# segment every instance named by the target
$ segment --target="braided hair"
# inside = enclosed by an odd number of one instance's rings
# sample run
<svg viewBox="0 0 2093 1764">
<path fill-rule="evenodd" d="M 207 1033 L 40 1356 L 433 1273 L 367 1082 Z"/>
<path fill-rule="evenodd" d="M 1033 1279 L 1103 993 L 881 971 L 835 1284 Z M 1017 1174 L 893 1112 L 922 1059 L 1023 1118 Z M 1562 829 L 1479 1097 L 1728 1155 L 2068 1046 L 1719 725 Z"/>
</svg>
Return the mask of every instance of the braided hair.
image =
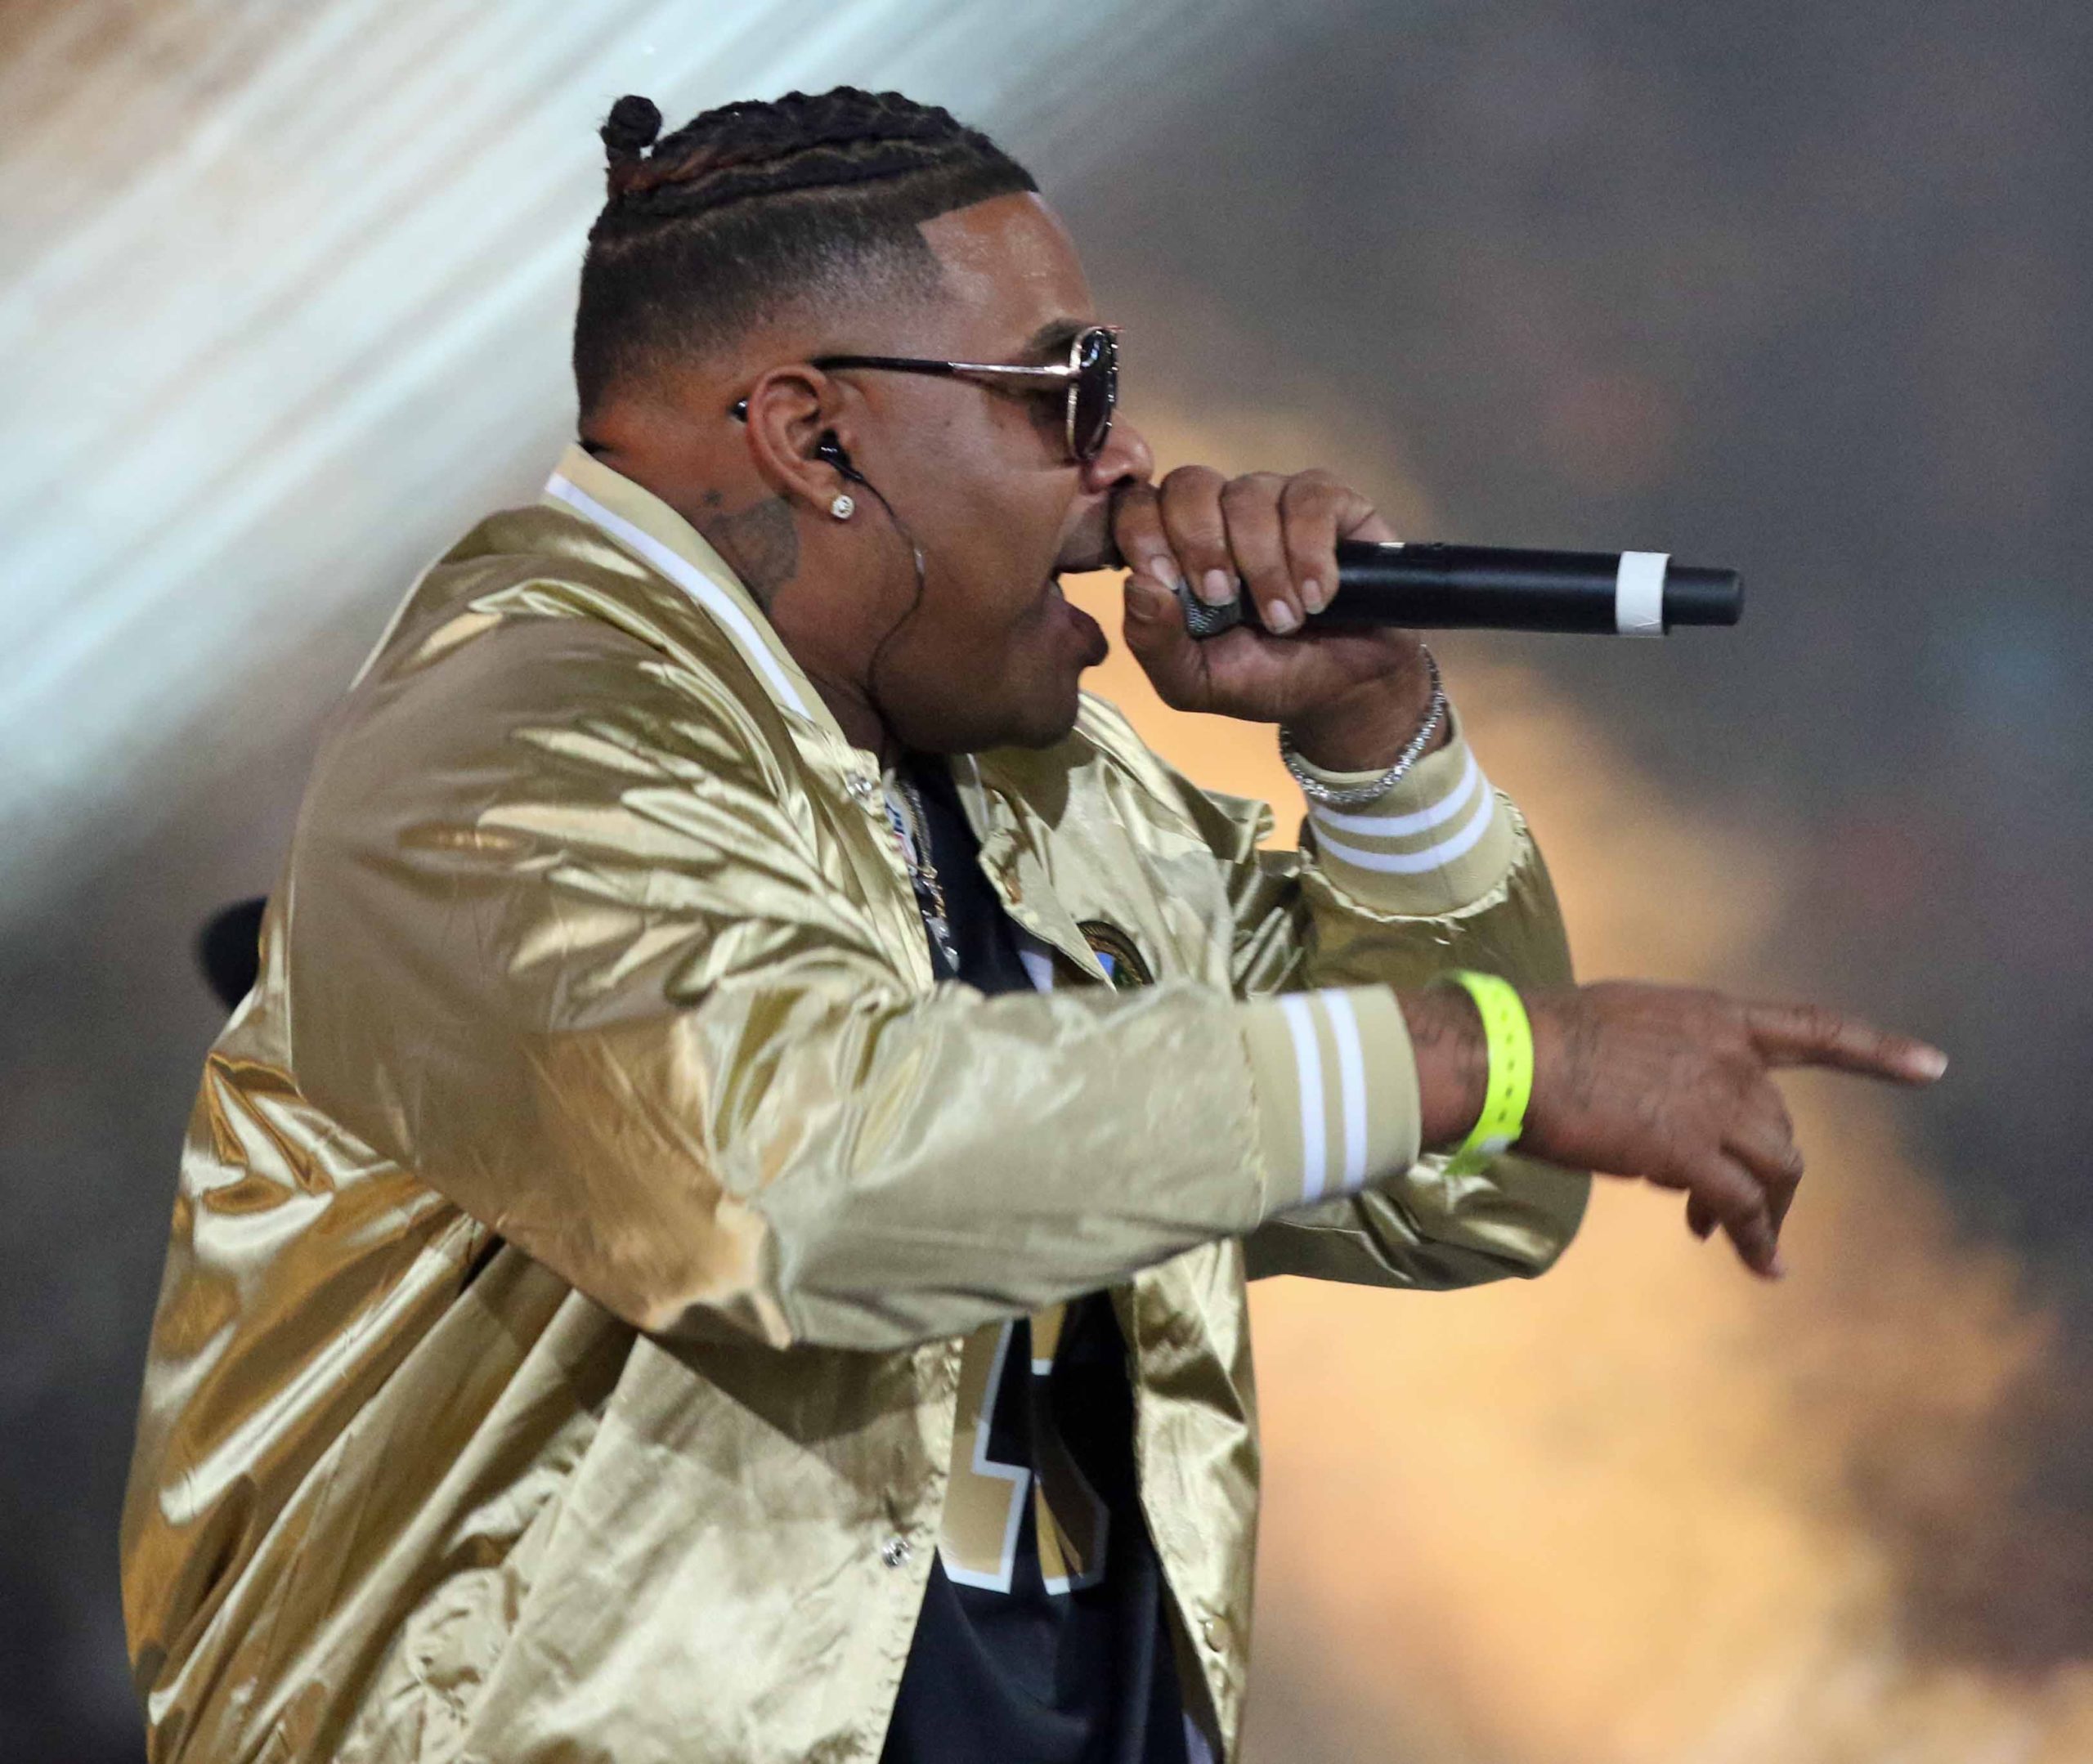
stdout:
<svg viewBox="0 0 2093 1764">
<path fill-rule="evenodd" d="M 642 96 L 619 98 L 600 131 L 607 153 L 607 199 L 589 235 L 574 335 L 573 364 L 583 417 L 619 383 L 645 377 L 667 360 L 704 355 L 732 343 L 763 317 L 793 304 L 924 296 L 936 286 L 939 270 L 917 223 L 977 201 L 1038 187 L 1029 175 L 984 134 L 903 96 L 841 87 L 816 96 L 794 91 L 773 101 L 742 101 L 705 112 L 662 139 L 659 109 Z"/>
</svg>

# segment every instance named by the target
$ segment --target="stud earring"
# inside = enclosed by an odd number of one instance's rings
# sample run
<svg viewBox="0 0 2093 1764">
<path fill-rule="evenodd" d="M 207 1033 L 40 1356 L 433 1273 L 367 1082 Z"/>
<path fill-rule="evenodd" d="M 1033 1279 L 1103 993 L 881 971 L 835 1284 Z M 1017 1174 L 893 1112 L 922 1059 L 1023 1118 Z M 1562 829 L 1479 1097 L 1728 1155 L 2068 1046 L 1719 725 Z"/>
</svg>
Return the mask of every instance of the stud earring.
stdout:
<svg viewBox="0 0 2093 1764">
<path fill-rule="evenodd" d="M 829 511 L 835 518 L 840 521 L 848 520 L 854 511 L 855 504 L 853 498 L 848 495 L 839 493 L 832 500 L 829 506 Z"/>
</svg>

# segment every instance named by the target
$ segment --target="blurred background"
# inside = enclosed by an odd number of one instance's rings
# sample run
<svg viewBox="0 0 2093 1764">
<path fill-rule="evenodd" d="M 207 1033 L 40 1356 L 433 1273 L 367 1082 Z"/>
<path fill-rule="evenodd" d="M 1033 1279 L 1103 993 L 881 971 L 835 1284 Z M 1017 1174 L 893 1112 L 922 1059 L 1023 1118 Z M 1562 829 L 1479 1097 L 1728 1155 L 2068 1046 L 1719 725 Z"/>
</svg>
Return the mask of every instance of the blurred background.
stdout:
<svg viewBox="0 0 2093 1764">
<path fill-rule="evenodd" d="M 1746 623 L 1647 646 L 1533 637 L 1448 640 L 1441 656 L 1487 769 L 1522 803 L 1557 871 L 1581 968 L 1825 998 L 1931 1036 L 1953 1054 L 1947 1081 L 1919 1099 L 1812 1081 L 1791 1087 L 1811 1165 L 1780 1290 L 1755 1284 L 1654 1193 L 1607 1187 L 1561 1268 L 1536 1285 L 1423 1298 L 1275 1283 L 1255 1295 L 1269 1482 L 1249 1750 L 1266 1757 L 1453 1764 L 2065 1764 L 2093 1757 L 2093 819 L 2087 351 L 2093 12 L 2068 3 L 1345 0 L 666 5 L 637 0 L 0 0 L 0 1757 L 100 1762 L 141 1757 L 116 1598 L 116 1520 L 186 1108 L 219 1014 L 193 967 L 193 933 L 218 904 L 270 887 L 320 721 L 415 571 L 486 508 L 531 498 L 571 428 L 566 328 L 601 166 L 594 127 L 620 92 L 646 92 L 668 113 L 846 80 L 945 102 L 1027 160 L 1082 244 L 1105 314 L 1127 325 L 1127 409 L 1170 463 L 1345 470 L 1415 537 L 1670 552 L 1746 572 Z M 1203 781 L 1299 808 L 1261 732 L 1163 714 L 1118 656 L 1100 682 Z"/>
</svg>

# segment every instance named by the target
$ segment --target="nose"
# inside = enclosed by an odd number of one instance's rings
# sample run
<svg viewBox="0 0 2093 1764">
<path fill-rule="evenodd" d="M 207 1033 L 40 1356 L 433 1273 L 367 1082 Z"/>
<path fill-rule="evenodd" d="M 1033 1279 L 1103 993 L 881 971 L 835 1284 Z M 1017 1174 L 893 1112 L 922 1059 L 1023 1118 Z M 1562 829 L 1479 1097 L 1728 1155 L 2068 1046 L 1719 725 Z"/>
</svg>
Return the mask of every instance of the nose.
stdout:
<svg viewBox="0 0 2093 1764">
<path fill-rule="evenodd" d="M 1141 432 L 1116 414 L 1105 445 L 1093 459 L 1083 464 L 1083 490 L 1089 495 L 1106 495 L 1127 483 L 1146 483 L 1153 478 L 1155 462 L 1150 448 Z"/>
</svg>

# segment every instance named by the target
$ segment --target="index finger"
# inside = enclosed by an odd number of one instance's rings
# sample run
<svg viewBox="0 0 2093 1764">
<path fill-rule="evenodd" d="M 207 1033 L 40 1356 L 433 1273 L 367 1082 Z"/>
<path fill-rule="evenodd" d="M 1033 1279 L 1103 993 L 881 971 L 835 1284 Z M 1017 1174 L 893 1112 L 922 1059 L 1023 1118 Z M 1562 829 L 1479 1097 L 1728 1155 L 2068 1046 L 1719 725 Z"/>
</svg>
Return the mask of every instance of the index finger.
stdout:
<svg viewBox="0 0 2093 1764">
<path fill-rule="evenodd" d="M 1162 587 L 1174 592 L 1182 577 L 1163 526 L 1157 494 L 1152 484 L 1130 483 L 1114 494 L 1111 506 L 1113 538 L 1126 566 L 1145 573 Z"/>
<path fill-rule="evenodd" d="M 1858 1018 L 1812 1004 L 1756 1003 L 1744 1006 L 1746 1031 L 1770 1068 L 1821 1067 L 1911 1084 L 1931 1083 L 1945 1072 L 1947 1056 L 1938 1049 L 1916 1039 L 1885 1032 Z"/>
</svg>

